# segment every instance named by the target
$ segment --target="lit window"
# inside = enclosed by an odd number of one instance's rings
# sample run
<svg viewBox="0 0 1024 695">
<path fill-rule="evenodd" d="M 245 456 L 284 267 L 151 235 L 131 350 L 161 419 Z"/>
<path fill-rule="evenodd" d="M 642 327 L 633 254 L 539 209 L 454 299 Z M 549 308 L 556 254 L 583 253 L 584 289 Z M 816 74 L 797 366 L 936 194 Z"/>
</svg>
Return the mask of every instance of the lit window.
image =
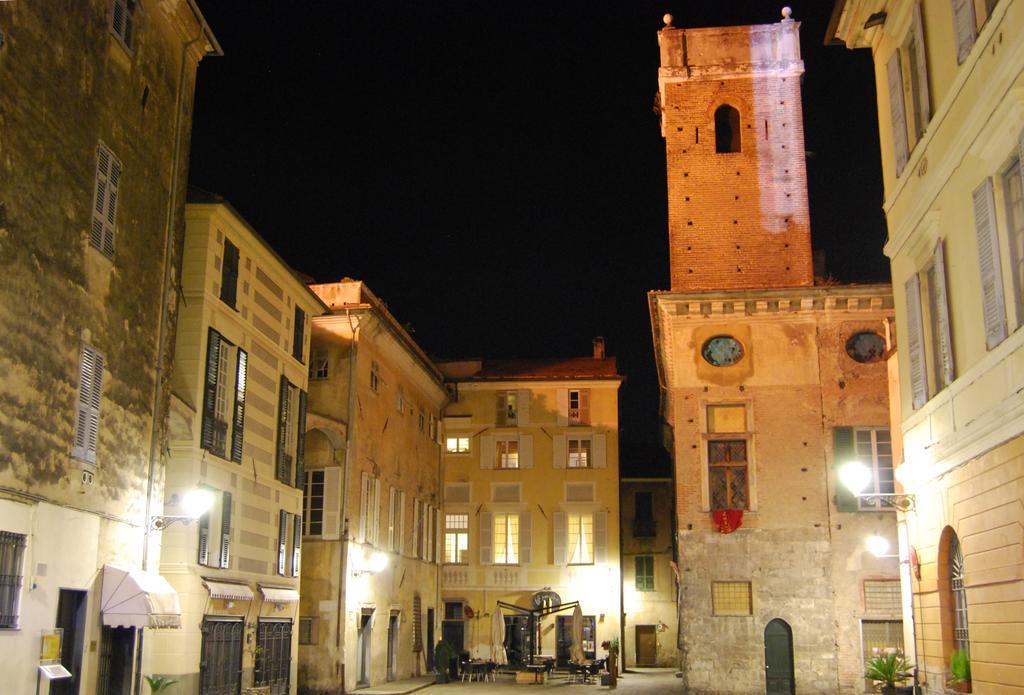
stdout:
<svg viewBox="0 0 1024 695">
<path fill-rule="evenodd" d="M 714 616 L 747 616 L 752 615 L 751 584 L 747 582 L 726 581 L 728 582 L 712 582 L 712 608 Z"/>
<path fill-rule="evenodd" d="M 458 564 L 466 562 L 466 555 L 468 547 L 469 514 L 445 514 L 445 557 L 444 562 Z"/>
<path fill-rule="evenodd" d="M 889 428 L 863 428 L 855 430 L 855 448 L 857 459 L 870 467 L 872 475 L 871 480 L 871 487 L 864 491 L 864 494 L 891 494 L 895 492 L 891 438 Z M 859 508 L 863 510 L 868 509 L 892 509 L 891 500 L 883 500 L 858 498 Z"/>
<path fill-rule="evenodd" d="M 593 516 L 589 514 L 568 513 L 567 518 L 567 534 L 568 564 L 594 564 L 594 549 Z"/>
<path fill-rule="evenodd" d="M 495 564 L 517 564 L 519 560 L 519 514 L 494 514 L 494 560 Z"/>
<path fill-rule="evenodd" d="M 470 449 L 470 439 L 467 437 L 448 437 L 446 440 L 446 452 L 456 454 L 469 453 Z"/>
<path fill-rule="evenodd" d="M 568 460 L 567 464 L 568 468 L 587 468 L 591 467 L 592 461 L 590 454 L 591 448 L 591 439 L 569 439 L 567 444 L 568 446 Z"/>
<path fill-rule="evenodd" d="M 496 421 L 498 425 L 513 426 L 517 424 L 517 416 L 518 410 L 517 395 L 517 391 L 499 391 L 497 394 L 497 419 Z"/>
<path fill-rule="evenodd" d="M 496 467 L 502 469 L 515 469 L 519 468 L 519 451 L 517 439 L 500 439 L 495 442 L 496 452 Z"/>
</svg>

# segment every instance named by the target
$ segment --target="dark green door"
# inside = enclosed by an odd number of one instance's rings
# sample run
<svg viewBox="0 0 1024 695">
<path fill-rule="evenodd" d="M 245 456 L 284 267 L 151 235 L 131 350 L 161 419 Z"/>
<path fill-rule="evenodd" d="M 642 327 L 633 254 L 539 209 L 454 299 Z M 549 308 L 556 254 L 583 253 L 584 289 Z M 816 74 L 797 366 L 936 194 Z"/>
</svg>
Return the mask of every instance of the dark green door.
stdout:
<svg viewBox="0 0 1024 695">
<path fill-rule="evenodd" d="M 780 619 L 774 619 L 769 622 L 764 631 L 765 651 L 766 695 L 793 695 L 795 688 L 793 661 L 792 633 L 788 624 Z"/>
</svg>

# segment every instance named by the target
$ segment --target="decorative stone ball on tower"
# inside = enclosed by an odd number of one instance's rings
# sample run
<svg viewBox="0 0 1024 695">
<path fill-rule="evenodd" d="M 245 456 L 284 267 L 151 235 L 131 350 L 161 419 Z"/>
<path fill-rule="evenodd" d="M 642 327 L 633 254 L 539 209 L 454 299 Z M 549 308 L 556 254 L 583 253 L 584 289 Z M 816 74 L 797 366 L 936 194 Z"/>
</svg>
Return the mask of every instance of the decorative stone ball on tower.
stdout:
<svg viewBox="0 0 1024 695">
<path fill-rule="evenodd" d="M 799 23 L 791 19 L 789 8 L 784 8 L 782 22 L 765 25 L 687 29 L 672 27 L 672 15 L 665 15 L 665 26 L 659 33 L 660 52 L 659 89 L 662 134 L 666 142 L 668 185 L 671 286 L 674 291 L 812 286 L 813 277 L 800 88 L 800 77 L 804 69 L 799 46 Z"/>
</svg>

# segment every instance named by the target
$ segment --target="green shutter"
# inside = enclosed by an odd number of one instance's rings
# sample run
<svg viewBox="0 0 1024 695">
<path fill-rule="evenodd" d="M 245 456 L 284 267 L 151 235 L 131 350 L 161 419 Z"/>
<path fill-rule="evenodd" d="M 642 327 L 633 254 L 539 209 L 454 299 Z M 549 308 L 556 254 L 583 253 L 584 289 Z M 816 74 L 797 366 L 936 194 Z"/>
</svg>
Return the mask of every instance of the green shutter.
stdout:
<svg viewBox="0 0 1024 695">
<path fill-rule="evenodd" d="M 247 379 L 247 353 L 239 347 L 237 357 L 236 382 L 234 413 L 232 429 L 231 460 L 238 463 L 242 462 L 244 434 L 245 406 Z"/>
<path fill-rule="evenodd" d="M 291 462 L 287 444 L 287 426 L 289 415 L 289 382 L 283 374 L 280 379 L 279 400 L 279 414 L 276 459 L 277 479 L 286 484 L 291 484 Z"/>
<path fill-rule="evenodd" d="M 288 513 L 283 510 L 279 510 L 279 540 L 278 567 L 277 574 L 284 577 L 286 573 L 287 529 L 288 529 Z"/>
<path fill-rule="evenodd" d="M 204 396 L 201 431 L 201 447 L 214 453 L 223 453 L 215 451 L 215 414 L 219 359 L 221 347 L 221 336 L 211 327 L 208 331 L 208 344 L 205 375 Z"/>
<path fill-rule="evenodd" d="M 833 469 L 836 492 L 836 505 L 838 510 L 842 512 L 855 512 L 859 510 L 856 496 L 841 483 L 838 473 L 840 468 L 845 464 L 854 460 L 856 456 L 853 427 L 837 427 L 833 429 L 834 437 L 834 454 Z"/>
<path fill-rule="evenodd" d="M 210 516 L 208 512 L 200 517 L 198 521 L 198 555 L 197 562 L 201 565 L 209 565 L 209 559 Z"/>
<path fill-rule="evenodd" d="M 231 532 L 231 516 L 232 496 L 230 492 L 224 491 L 222 494 L 221 530 L 220 567 L 225 569 L 229 568 L 230 558 Z"/>
<path fill-rule="evenodd" d="M 298 577 L 300 573 L 301 539 L 302 535 L 302 515 L 293 515 L 293 546 L 292 555 L 291 576 Z"/>
<path fill-rule="evenodd" d="M 297 434 L 296 451 L 295 462 L 296 466 L 295 481 L 295 487 L 301 489 L 305 483 L 304 460 L 304 448 L 305 426 L 307 406 L 307 392 L 300 390 L 298 396 L 298 411 L 296 420 Z"/>
</svg>

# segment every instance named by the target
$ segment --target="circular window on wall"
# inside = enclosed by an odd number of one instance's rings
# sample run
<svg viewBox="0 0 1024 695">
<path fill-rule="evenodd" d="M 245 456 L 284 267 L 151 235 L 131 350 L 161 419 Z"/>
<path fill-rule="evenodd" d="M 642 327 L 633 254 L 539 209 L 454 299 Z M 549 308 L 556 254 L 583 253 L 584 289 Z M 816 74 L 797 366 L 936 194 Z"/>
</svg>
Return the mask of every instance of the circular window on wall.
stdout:
<svg viewBox="0 0 1024 695">
<path fill-rule="evenodd" d="M 877 362 L 883 359 L 885 352 L 885 341 L 877 332 L 865 331 L 852 335 L 846 343 L 847 354 L 858 363 L 868 363 Z"/>
<path fill-rule="evenodd" d="M 704 343 L 701 352 L 703 359 L 713 366 L 724 367 L 735 364 L 741 360 L 744 354 L 742 344 L 732 336 L 720 335 L 711 338 Z"/>
</svg>

